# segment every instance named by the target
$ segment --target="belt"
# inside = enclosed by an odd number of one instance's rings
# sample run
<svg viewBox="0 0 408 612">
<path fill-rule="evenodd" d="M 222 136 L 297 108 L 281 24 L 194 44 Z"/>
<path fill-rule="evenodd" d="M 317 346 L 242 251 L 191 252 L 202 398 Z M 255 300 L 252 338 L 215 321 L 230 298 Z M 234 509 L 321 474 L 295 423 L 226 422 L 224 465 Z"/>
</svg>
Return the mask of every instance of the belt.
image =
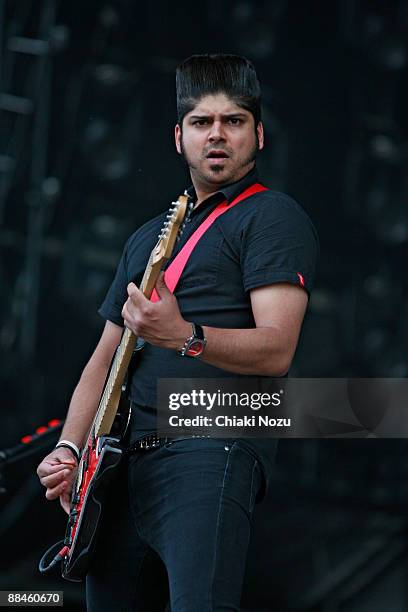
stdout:
<svg viewBox="0 0 408 612">
<path fill-rule="evenodd" d="M 166 436 L 162 437 L 158 436 L 158 434 L 149 434 L 137 440 L 126 448 L 125 452 L 128 453 L 135 452 L 141 450 L 148 450 L 160 447 L 164 445 L 169 442 L 173 442 L 177 440 L 182 440 L 194 438 L 209 438 L 209 435 L 187 435 L 175 437 Z"/>
</svg>

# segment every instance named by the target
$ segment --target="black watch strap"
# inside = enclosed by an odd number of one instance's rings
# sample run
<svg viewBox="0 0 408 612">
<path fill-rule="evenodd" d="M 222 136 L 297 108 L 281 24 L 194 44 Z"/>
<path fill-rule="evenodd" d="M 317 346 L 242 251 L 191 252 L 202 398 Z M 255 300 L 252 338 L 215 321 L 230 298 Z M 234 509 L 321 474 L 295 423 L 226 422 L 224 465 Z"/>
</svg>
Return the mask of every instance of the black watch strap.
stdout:
<svg viewBox="0 0 408 612">
<path fill-rule="evenodd" d="M 205 341 L 204 331 L 201 325 L 192 322 L 193 334 L 195 338 Z"/>
</svg>

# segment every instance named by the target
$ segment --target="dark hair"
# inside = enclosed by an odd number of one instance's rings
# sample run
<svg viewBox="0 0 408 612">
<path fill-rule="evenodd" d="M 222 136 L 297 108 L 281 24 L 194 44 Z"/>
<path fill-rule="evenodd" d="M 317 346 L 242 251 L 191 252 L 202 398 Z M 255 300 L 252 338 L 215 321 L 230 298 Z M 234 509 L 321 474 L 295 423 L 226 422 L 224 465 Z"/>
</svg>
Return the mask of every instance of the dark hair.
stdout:
<svg viewBox="0 0 408 612">
<path fill-rule="evenodd" d="M 260 85 L 253 64 L 244 57 L 230 54 L 205 54 L 201 55 L 194 55 L 188 58 L 177 67 L 176 74 L 176 86 L 178 122 L 181 126 L 184 116 L 193 109 L 203 96 L 219 93 L 223 93 L 241 107 L 252 113 L 256 127 L 261 119 L 261 107 L 260 102 L 261 94 Z"/>
</svg>

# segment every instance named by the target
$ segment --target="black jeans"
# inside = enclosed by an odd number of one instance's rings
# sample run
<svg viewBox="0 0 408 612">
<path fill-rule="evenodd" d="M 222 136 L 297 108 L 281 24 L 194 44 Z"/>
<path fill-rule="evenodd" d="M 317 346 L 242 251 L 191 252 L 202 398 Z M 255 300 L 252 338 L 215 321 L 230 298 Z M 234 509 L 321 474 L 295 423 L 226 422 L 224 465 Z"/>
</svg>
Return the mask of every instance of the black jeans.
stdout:
<svg viewBox="0 0 408 612">
<path fill-rule="evenodd" d="M 257 459 L 237 441 L 197 438 L 173 441 L 160 448 L 137 452 L 131 455 L 124 466 L 122 482 L 117 482 L 111 509 L 104 517 L 95 559 L 86 581 L 88 611 L 96 612 L 117 610 L 123 612 L 161 612 L 166 606 L 160 602 L 160 580 L 166 575 L 163 564 L 167 571 L 171 612 L 239 611 L 240 599 L 255 498 L 261 487 L 263 475 Z"/>
</svg>

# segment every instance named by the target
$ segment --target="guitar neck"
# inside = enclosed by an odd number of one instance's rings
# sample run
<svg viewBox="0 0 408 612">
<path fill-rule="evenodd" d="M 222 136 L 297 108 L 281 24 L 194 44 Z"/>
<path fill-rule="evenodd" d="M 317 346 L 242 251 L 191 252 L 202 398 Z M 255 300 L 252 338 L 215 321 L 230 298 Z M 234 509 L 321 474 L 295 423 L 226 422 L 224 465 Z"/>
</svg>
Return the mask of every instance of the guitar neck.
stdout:
<svg viewBox="0 0 408 612">
<path fill-rule="evenodd" d="M 119 345 L 116 351 L 115 355 L 99 404 L 91 429 L 91 434 L 93 437 L 97 436 L 108 435 L 111 430 L 117 411 L 123 384 L 137 340 L 137 336 L 127 328 L 125 328 Z M 140 287 L 140 289 L 149 300 L 164 261 L 164 257 L 160 262 L 153 263 L 153 258 L 151 253 Z"/>
<path fill-rule="evenodd" d="M 105 435 L 110 433 L 118 408 L 122 387 L 134 350 L 137 338 L 129 329 L 125 328 L 114 358 L 99 404 L 97 412 L 94 419 L 88 436 L 88 440 Z M 178 198 L 177 202 L 173 202 L 161 231 L 158 242 L 151 253 L 140 287 L 146 298 L 150 299 L 161 269 L 165 261 L 169 259 L 172 253 L 177 237 L 182 231 L 188 205 L 188 195 L 183 195 Z"/>
</svg>

